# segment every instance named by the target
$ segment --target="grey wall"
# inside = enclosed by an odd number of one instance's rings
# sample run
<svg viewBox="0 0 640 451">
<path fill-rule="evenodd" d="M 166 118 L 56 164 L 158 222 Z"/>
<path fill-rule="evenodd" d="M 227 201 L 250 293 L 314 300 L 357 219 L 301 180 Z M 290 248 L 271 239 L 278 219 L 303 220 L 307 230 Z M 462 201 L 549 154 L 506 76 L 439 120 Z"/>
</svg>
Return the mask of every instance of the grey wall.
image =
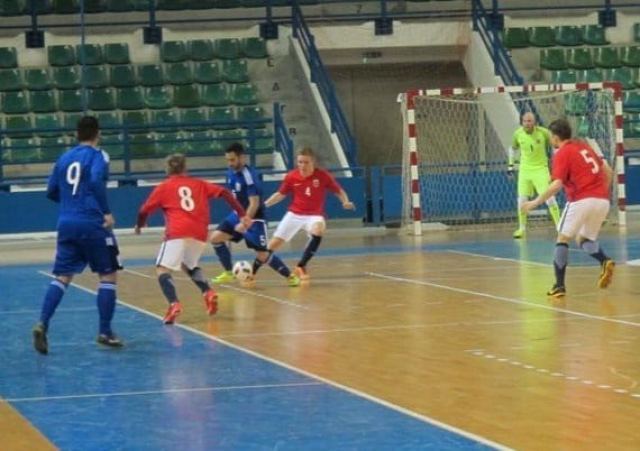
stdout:
<svg viewBox="0 0 640 451">
<path fill-rule="evenodd" d="M 468 86 L 467 77 L 460 61 L 442 62 L 394 64 L 379 65 L 367 64 L 344 66 L 333 66 L 328 68 L 337 90 L 342 107 L 359 145 L 358 163 L 365 166 L 374 165 L 401 164 L 402 136 L 402 123 L 399 105 L 396 101 L 398 94 L 407 90 L 421 88 L 460 87 Z"/>
</svg>

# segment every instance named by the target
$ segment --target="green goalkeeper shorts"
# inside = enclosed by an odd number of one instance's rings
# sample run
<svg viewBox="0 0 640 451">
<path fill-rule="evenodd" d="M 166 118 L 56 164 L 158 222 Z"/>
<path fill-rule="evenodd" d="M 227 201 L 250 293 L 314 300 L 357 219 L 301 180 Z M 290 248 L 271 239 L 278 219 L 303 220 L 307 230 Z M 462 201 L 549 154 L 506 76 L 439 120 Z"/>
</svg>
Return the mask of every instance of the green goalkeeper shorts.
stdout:
<svg viewBox="0 0 640 451">
<path fill-rule="evenodd" d="M 518 184 L 517 189 L 519 197 L 530 197 L 534 195 L 534 190 L 537 195 L 545 192 L 549 186 L 550 182 L 550 176 L 548 168 L 541 168 L 539 169 L 530 169 L 520 170 L 518 176 Z"/>
</svg>

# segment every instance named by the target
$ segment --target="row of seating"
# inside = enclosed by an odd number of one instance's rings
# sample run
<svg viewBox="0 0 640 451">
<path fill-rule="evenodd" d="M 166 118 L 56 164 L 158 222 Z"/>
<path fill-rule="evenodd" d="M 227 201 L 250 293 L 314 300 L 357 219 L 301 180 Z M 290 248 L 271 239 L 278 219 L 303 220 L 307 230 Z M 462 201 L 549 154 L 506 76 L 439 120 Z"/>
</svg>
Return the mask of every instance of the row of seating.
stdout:
<svg viewBox="0 0 640 451">
<path fill-rule="evenodd" d="M 0 69 L 0 92 L 17 91 L 27 89 L 32 91 L 47 90 L 54 88 L 63 90 L 80 88 L 83 82 L 87 88 L 98 88 L 111 86 L 120 88 L 140 86 L 149 87 L 167 85 L 184 85 L 193 83 L 208 84 L 216 84 L 224 82 L 235 84 L 249 82 L 249 74 L 246 60 L 231 60 L 220 64 L 216 62 L 205 62 L 193 64 L 183 63 L 131 65 L 103 66 L 86 66 L 83 71 L 82 66 L 71 66 L 54 68 L 50 70 L 44 68 L 24 69 Z"/>
<path fill-rule="evenodd" d="M 134 110 L 147 108 L 154 109 L 163 109 L 175 107 L 186 108 L 204 106 L 253 105 L 258 103 L 257 89 L 251 83 L 230 85 L 224 84 L 200 85 L 195 84 L 170 87 L 166 86 L 143 88 L 136 87 L 128 88 L 99 88 L 87 90 L 87 104 L 89 109 L 102 111 L 115 109 Z M 41 113 L 58 111 L 71 112 L 84 110 L 82 90 L 49 90 L 47 91 L 25 91 L 7 92 L 2 94 L 1 111 L 7 114 L 20 114 L 32 112 Z"/>
<path fill-rule="evenodd" d="M 532 46 L 537 47 L 569 46 L 592 45 L 605 45 L 609 44 L 605 35 L 605 29 L 598 25 L 586 25 L 580 26 L 535 27 L 529 28 L 508 28 L 504 30 L 502 36 L 503 44 L 508 48 L 524 48 Z"/>
<path fill-rule="evenodd" d="M 599 83 L 605 81 L 615 81 L 620 82 L 624 90 L 630 90 L 640 86 L 640 78 L 638 68 L 621 67 L 623 68 L 597 69 L 599 68 L 582 70 L 569 69 L 565 70 L 551 71 L 547 74 L 547 78 L 550 82 L 555 84 L 562 83 L 576 83 L 580 82 L 591 83 Z"/>
<path fill-rule="evenodd" d="M 101 46 L 90 44 L 85 44 L 85 64 L 130 64 L 130 57 L 128 44 L 124 43 L 108 43 Z M 79 45 L 75 48 L 70 45 L 48 46 L 47 53 L 49 64 L 55 66 L 63 66 L 74 65 L 78 60 L 76 53 L 81 46 Z M 19 66 L 17 49 L 14 47 L 0 47 L 0 68 L 16 68 Z"/>
<path fill-rule="evenodd" d="M 580 69 L 591 69 L 596 67 L 605 68 L 618 68 L 623 66 L 632 67 L 640 67 L 640 47 L 636 46 L 626 46 L 624 47 L 598 47 L 594 48 L 582 47 L 567 49 L 545 49 L 540 51 L 540 67 L 547 70 Z"/>
</svg>

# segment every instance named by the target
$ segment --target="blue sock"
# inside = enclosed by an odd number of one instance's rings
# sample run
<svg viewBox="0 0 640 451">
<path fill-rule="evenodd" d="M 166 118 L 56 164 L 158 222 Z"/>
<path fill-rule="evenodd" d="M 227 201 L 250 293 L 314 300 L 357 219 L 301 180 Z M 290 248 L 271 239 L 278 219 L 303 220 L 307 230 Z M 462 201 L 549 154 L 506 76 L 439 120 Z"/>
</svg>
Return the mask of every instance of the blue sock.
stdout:
<svg viewBox="0 0 640 451">
<path fill-rule="evenodd" d="M 569 251 L 568 244 L 564 243 L 556 243 L 555 253 L 554 258 L 554 267 L 556 279 L 556 286 L 565 286 L 565 277 L 566 269 L 568 262 L 568 255 Z"/>
<path fill-rule="evenodd" d="M 45 295 L 41 311 L 40 321 L 44 324 L 45 330 L 48 329 L 49 323 L 66 290 L 67 286 L 57 279 L 51 282 Z"/>
<path fill-rule="evenodd" d="M 99 334 L 110 336 L 113 334 L 111 327 L 111 322 L 114 314 L 116 302 L 116 284 L 111 282 L 101 282 L 99 285 L 97 297 L 97 303 L 100 321 Z"/>
<path fill-rule="evenodd" d="M 314 255 L 318 249 L 322 239 L 322 236 L 312 235 L 297 266 L 302 267 L 300 268 L 305 268 L 308 262 Z"/>
<path fill-rule="evenodd" d="M 605 261 L 609 259 L 607 255 L 601 249 L 598 242 L 596 240 L 595 242 L 587 239 L 581 243 L 581 248 L 586 252 L 592 257 L 597 260 L 602 264 Z"/>
<path fill-rule="evenodd" d="M 267 262 L 269 266 L 281 275 L 288 278 L 291 274 L 290 270 L 284 262 L 275 254 L 271 254 Z"/>
<path fill-rule="evenodd" d="M 262 262 L 256 257 L 254 260 L 252 267 L 252 271 L 255 276 L 263 264 L 263 262 Z"/>
<path fill-rule="evenodd" d="M 173 303 L 178 301 L 175 286 L 171 274 L 165 273 L 158 276 L 158 280 L 162 291 L 169 303 Z"/>
<path fill-rule="evenodd" d="M 215 252 L 219 260 L 223 267 L 227 271 L 232 271 L 232 260 L 230 250 L 226 243 L 213 244 Z"/>
</svg>

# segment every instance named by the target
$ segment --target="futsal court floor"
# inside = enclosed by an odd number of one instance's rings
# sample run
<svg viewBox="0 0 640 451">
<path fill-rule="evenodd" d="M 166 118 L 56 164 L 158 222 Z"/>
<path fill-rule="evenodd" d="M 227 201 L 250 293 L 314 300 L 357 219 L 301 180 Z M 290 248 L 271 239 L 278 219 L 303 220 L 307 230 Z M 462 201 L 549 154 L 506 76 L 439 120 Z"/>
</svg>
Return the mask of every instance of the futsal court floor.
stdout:
<svg viewBox="0 0 640 451">
<path fill-rule="evenodd" d="M 153 263 L 161 238 L 157 234 L 123 237 L 121 243 L 126 270 L 120 274 L 115 330 L 127 343 L 122 350 L 104 349 L 94 343 L 97 326 L 94 276 L 85 272 L 67 292 L 49 329 L 50 354 L 42 357 L 32 349 L 31 334 L 48 282 L 53 249 L 51 240 L 0 242 L 0 313 L 4 327 L 0 347 L 0 434 L 3 450 L 178 450 L 353 450 L 474 449 L 589 450 L 640 449 L 640 315 L 639 284 L 640 234 L 610 229 L 602 238 L 603 247 L 618 263 L 612 287 L 603 291 L 595 288 L 599 267 L 574 247 L 570 253 L 566 299 L 549 301 L 545 293 L 552 283 L 553 230 L 538 230 L 522 241 L 510 240 L 510 232 L 431 232 L 420 238 L 367 230 L 359 233 L 332 231 L 309 267 L 313 279 L 306 285 L 291 289 L 270 268 L 262 268 L 255 289 L 234 284 L 221 286 L 219 314 L 208 318 L 197 289 L 180 274 L 175 279 L 185 311 L 174 327 L 161 324 L 166 305 L 155 280 Z M 298 259 L 305 241 L 300 237 L 281 253 L 292 267 Z M 202 264 L 206 274 L 213 277 L 220 269 L 210 248 Z M 235 259 L 252 258 L 243 246 L 235 246 Z"/>
</svg>

